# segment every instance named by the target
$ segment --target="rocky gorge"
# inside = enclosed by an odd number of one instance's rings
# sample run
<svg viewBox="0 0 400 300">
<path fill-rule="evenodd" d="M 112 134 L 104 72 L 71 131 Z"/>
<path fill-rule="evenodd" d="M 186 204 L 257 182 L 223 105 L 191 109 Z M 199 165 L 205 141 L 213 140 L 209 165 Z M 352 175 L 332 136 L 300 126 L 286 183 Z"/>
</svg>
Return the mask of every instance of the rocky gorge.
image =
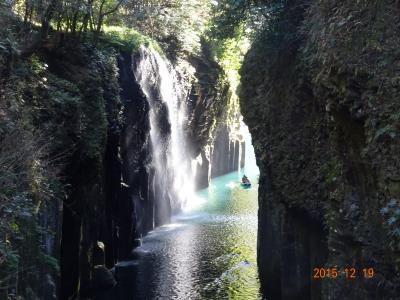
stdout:
<svg viewBox="0 0 400 300">
<path fill-rule="evenodd" d="M 210 19 L 202 1 L 179 1 L 181 8 L 165 1 L 160 4 L 142 1 L 133 8 L 118 1 L 100 2 L 87 2 L 88 12 L 66 10 L 75 7 L 70 1 L 0 1 L 0 299 L 90 299 L 116 285 L 118 263 L 137 260 L 136 249 L 150 232 L 169 223 L 196 191 L 207 188 L 212 179 L 244 168 L 247 153 L 242 120 L 249 128 L 260 174 L 258 180 L 258 228 L 257 247 L 258 277 L 263 299 L 397 299 L 400 294 L 400 102 L 399 1 L 329 1 L 325 0 L 213 1 L 215 19 Z M 315 278 L 315 268 L 338 270 L 338 278 Z M 232 174 L 221 181 L 225 192 L 231 193 Z M 229 258 L 238 259 L 241 250 L 233 246 Z M 103 6 L 119 16 L 125 23 L 103 12 Z M 228 211 L 247 210 L 242 197 L 241 207 L 228 207 Z M 356 278 L 349 278 L 345 269 L 355 268 Z M 182 11 L 191 9 L 200 15 L 185 16 Z M 206 23 L 211 34 L 197 24 L 198 19 Z M 140 16 L 133 20 L 126 14 L 131 10 Z M 252 264 L 245 259 L 238 266 L 246 268 Z M 142 31 L 126 28 L 126 24 L 133 24 Z M 250 194 L 241 188 L 238 198 Z M 172 22 L 173 33 L 164 22 Z M 150 14 L 149 25 L 142 17 Z M 363 269 L 373 269 L 372 277 Z M 206 232 L 203 222 L 197 227 Z M 100 21 L 107 22 L 103 32 Z M 46 23 L 54 15 L 60 18 Z"/>
</svg>

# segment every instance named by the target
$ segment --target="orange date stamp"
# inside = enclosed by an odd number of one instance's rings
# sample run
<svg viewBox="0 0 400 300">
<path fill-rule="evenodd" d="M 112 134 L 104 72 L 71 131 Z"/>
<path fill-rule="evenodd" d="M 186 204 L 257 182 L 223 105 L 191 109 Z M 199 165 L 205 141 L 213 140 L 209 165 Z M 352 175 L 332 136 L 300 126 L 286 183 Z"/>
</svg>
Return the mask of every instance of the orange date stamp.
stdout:
<svg viewBox="0 0 400 300">
<path fill-rule="evenodd" d="M 343 268 L 331 267 L 314 267 L 312 273 L 312 277 L 314 280 L 333 279 L 342 279 L 354 280 L 358 278 L 370 279 L 375 276 L 375 270 L 371 267 L 363 268 L 347 267 Z"/>
</svg>

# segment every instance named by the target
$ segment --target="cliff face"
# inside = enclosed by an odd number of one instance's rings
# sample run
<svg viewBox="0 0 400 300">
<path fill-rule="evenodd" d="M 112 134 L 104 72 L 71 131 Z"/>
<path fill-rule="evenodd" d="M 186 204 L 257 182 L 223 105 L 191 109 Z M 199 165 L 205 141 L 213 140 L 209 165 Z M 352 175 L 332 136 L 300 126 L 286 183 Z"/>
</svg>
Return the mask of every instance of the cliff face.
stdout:
<svg viewBox="0 0 400 300">
<path fill-rule="evenodd" d="M 121 104 L 116 106 L 109 103 L 107 108 L 109 119 L 107 148 L 106 149 L 104 162 L 106 167 L 105 171 L 106 205 L 108 220 L 108 230 L 106 238 L 106 252 L 107 264 L 110 268 L 119 260 L 127 257 L 134 246 L 134 239 L 143 235 L 153 228 L 154 217 L 153 213 L 154 203 L 149 186 L 152 174 L 151 163 L 151 148 L 149 136 L 150 129 L 149 118 L 149 105 L 133 73 L 134 57 L 131 53 L 122 53 L 118 55 L 117 62 Z"/>
<path fill-rule="evenodd" d="M 28 298 L 56 299 L 56 280 L 61 275 L 61 299 L 76 294 L 79 280 L 82 288 L 82 296 L 89 292 L 91 266 L 92 260 L 90 256 L 94 241 L 100 240 L 106 220 L 103 161 L 107 139 L 107 113 L 106 104 L 113 106 L 119 102 L 119 90 L 113 53 L 102 53 L 90 47 L 68 41 L 72 46 L 51 47 L 39 44 L 26 46 L 9 40 L 12 63 L 5 65 L 5 72 L 1 81 L 1 133 L 3 177 L 5 169 L 13 181 L 1 182 L 0 196 L 3 208 L 14 204 L 21 211 L 11 208 L 8 216 L 2 208 L 1 219 L 9 222 L 14 228 L 1 226 L 1 276 L 8 288 L 1 291 L 1 296 L 18 295 Z M 17 154 L 15 162 L 9 160 L 12 156 Z M 6 149 L 14 144 L 14 148 Z"/>
<path fill-rule="evenodd" d="M 272 299 L 337 299 L 341 298 L 368 299 L 394 299 L 399 293 L 399 265 L 397 259 L 399 251 L 398 217 L 395 213 L 399 204 L 398 178 L 400 173 L 399 162 L 399 104 L 398 99 L 400 88 L 397 76 L 400 62 L 397 48 L 400 44 L 398 31 L 399 13 L 398 3 L 385 1 L 369 3 L 313 1 L 308 5 L 294 0 L 277 11 L 269 26 L 258 38 L 247 55 L 242 70 L 241 106 L 243 115 L 252 135 L 258 164 L 260 168 L 258 261 L 262 290 Z M 312 280 L 313 268 L 334 266 L 341 270 L 352 265 L 357 269 L 358 279 L 352 281 L 345 278 Z M 375 277 L 363 280 L 362 268 L 374 267 Z"/>
<path fill-rule="evenodd" d="M 60 269 L 60 299 L 67 299 L 72 296 L 89 297 L 92 293 L 93 284 L 91 280 L 94 266 L 103 262 L 95 256 L 97 242 L 102 241 L 105 245 L 105 264 L 111 268 L 118 260 L 127 258 L 134 245 L 134 239 L 150 229 L 144 222 L 152 209 L 147 189 L 151 157 L 148 142 L 148 104 L 133 76 L 131 54 L 122 53 L 118 54 L 111 50 L 102 52 L 79 45 L 73 49 L 69 47 L 63 47 L 56 49 L 38 49 L 42 62 L 48 65 L 47 76 L 62 79 L 67 87 L 73 86 L 76 92 L 77 113 L 64 112 L 68 122 L 68 132 L 58 122 L 59 130 L 71 140 L 65 140 L 62 135 L 55 138 L 56 142 L 68 145 L 68 152 L 62 159 L 63 165 L 60 175 L 60 184 L 64 185 L 65 195 L 63 201 L 63 216 L 56 218 L 57 225 L 62 227 L 61 232 L 53 247 L 53 255 L 59 255 Z M 65 89 L 49 81 L 49 89 L 58 94 L 66 93 Z M 47 101 L 55 101 L 54 95 L 46 95 Z M 140 207 L 142 201 L 148 205 L 147 209 Z M 65 96 L 58 101 L 66 101 L 69 99 Z"/>
<path fill-rule="evenodd" d="M 244 168 L 244 161 L 245 147 L 244 142 L 232 136 L 232 130 L 228 123 L 228 108 L 231 95 L 229 84 L 221 67 L 215 61 L 207 43 L 203 41 L 202 46 L 202 56 L 192 57 L 190 63 L 195 69 L 195 75 L 196 80 L 192 83 L 192 87 L 189 99 L 188 110 L 189 114 L 188 138 L 190 142 L 190 151 L 193 159 L 197 159 L 196 174 L 196 189 L 207 188 L 211 178 L 239 170 L 239 163 Z"/>
</svg>

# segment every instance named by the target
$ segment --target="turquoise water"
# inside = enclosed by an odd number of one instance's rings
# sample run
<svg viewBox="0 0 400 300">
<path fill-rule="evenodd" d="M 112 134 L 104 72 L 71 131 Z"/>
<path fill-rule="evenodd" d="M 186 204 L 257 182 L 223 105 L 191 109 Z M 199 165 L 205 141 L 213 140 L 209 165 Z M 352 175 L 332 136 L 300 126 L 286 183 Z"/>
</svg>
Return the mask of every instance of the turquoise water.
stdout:
<svg viewBox="0 0 400 300">
<path fill-rule="evenodd" d="M 138 256 L 136 279 L 129 284 L 132 295 L 125 294 L 124 299 L 245 299 L 260 299 L 256 260 L 257 214 L 257 191 L 258 187 L 256 175 L 250 176 L 253 186 L 248 189 L 242 188 L 239 183 L 242 174 L 235 172 L 212 180 L 209 188 L 199 191 L 192 207 L 174 218 L 171 224 L 156 229 L 143 239 L 143 245 L 135 250 Z"/>
</svg>

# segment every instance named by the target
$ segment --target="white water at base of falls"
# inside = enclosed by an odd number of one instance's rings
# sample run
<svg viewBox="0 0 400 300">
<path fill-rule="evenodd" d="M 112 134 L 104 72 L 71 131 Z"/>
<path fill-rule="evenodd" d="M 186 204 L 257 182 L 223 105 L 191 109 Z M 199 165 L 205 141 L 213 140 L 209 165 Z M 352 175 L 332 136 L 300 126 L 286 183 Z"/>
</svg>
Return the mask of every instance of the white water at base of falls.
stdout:
<svg viewBox="0 0 400 300">
<path fill-rule="evenodd" d="M 136 78 L 140 84 L 148 100 L 150 107 L 150 123 L 151 127 L 150 134 L 153 151 L 153 166 L 155 170 L 155 179 L 154 184 L 159 184 L 159 193 L 168 193 L 168 184 L 172 189 L 172 195 L 168 195 L 171 201 L 172 209 L 182 209 L 195 199 L 194 182 L 194 173 L 192 170 L 192 161 L 190 155 L 186 152 L 188 148 L 184 130 L 187 123 L 186 107 L 187 103 L 188 91 L 180 75 L 168 61 L 159 55 L 156 51 L 142 46 L 139 50 L 139 58 L 136 65 L 135 74 Z M 160 128 L 160 126 L 167 126 L 161 121 L 163 110 L 163 106 L 167 111 L 167 118 L 170 125 L 170 135 L 160 132 L 166 128 Z M 165 197 L 162 195 L 156 195 L 156 197 Z M 169 205 L 167 202 L 162 205 Z M 163 210 L 167 208 L 159 207 Z"/>
</svg>

